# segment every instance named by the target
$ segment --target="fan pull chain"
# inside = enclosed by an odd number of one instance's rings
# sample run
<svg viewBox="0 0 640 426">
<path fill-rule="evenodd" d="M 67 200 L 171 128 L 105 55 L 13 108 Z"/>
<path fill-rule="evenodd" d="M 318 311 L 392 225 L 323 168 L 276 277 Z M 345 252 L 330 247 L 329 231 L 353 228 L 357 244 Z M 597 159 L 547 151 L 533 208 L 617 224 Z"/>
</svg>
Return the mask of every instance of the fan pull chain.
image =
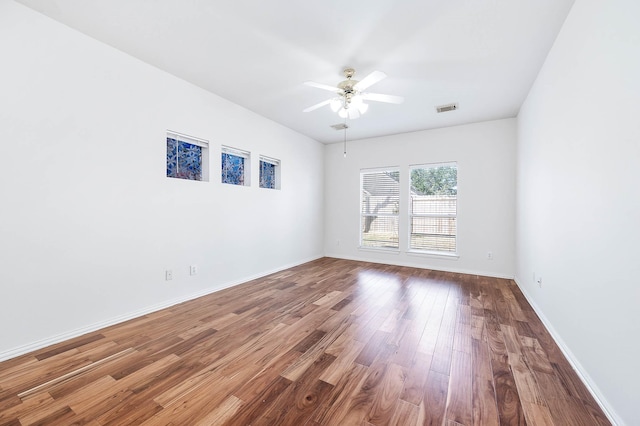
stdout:
<svg viewBox="0 0 640 426">
<path fill-rule="evenodd" d="M 345 159 L 347 156 L 347 127 L 348 129 L 347 122 L 347 117 L 345 117 L 344 122 L 344 144 L 343 153 Z"/>
</svg>

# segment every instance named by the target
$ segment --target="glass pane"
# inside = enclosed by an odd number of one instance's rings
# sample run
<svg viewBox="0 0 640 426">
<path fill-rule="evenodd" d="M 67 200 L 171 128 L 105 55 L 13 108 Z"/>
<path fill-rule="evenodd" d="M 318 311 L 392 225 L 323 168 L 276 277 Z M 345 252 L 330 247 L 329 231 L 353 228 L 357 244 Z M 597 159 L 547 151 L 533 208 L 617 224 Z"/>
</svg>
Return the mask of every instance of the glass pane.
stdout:
<svg viewBox="0 0 640 426">
<path fill-rule="evenodd" d="M 444 165 L 442 166 L 427 166 L 420 168 L 415 168 L 411 170 L 411 194 L 422 195 L 436 195 L 457 196 L 457 165 Z"/>
<path fill-rule="evenodd" d="M 226 183 L 238 185 L 244 185 L 244 167 L 245 159 L 242 157 L 226 153 L 222 153 L 222 183 Z"/>
<path fill-rule="evenodd" d="M 202 147 L 185 142 L 170 138 L 167 138 L 167 176 L 177 178 L 192 180 L 202 180 Z"/>
<path fill-rule="evenodd" d="M 398 235 L 398 217 L 374 216 L 368 216 L 362 215 L 362 247 L 387 248 L 399 248 Z"/>
<path fill-rule="evenodd" d="M 397 215 L 399 210 L 399 172 L 395 171 L 386 171 L 382 172 L 362 173 L 362 200 L 361 213 L 368 215 L 386 214 Z"/>
<path fill-rule="evenodd" d="M 457 196 L 453 195 L 421 195 L 411 194 L 411 214 L 452 215 L 456 215 L 457 209 Z"/>
<path fill-rule="evenodd" d="M 260 161 L 260 188 L 268 188 L 275 189 L 276 187 L 275 183 L 276 177 L 276 165 L 264 161 Z"/>
<path fill-rule="evenodd" d="M 457 224 L 455 216 L 457 215 L 457 165 L 426 166 L 411 169 L 410 206 L 410 215 L 449 215 L 454 217 L 420 217 L 412 216 L 410 227 L 410 249 L 447 252 L 456 252 L 456 244 Z"/>
<path fill-rule="evenodd" d="M 428 217 L 411 217 L 410 249 L 434 251 L 456 252 L 456 241 L 457 223 L 456 218 Z"/>
</svg>

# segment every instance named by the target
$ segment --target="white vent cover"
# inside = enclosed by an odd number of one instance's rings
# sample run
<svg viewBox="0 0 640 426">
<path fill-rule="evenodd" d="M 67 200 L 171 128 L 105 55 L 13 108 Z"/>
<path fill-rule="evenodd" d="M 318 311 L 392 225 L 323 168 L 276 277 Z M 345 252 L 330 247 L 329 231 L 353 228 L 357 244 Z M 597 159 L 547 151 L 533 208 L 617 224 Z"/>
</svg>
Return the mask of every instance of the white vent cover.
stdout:
<svg viewBox="0 0 640 426">
<path fill-rule="evenodd" d="M 452 103 L 450 104 L 443 105 L 439 106 L 436 106 L 437 113 L 441 113 L 451 111 L 457 110 L 458 108 L 458 104 L 456 103 Z"/>
<path fill-rule="evenodd" d="M 341 123 L 329 126 L 336 130 L 341 130 L 348 129 L 348 125 L 344 123 Z"/>
</svg>

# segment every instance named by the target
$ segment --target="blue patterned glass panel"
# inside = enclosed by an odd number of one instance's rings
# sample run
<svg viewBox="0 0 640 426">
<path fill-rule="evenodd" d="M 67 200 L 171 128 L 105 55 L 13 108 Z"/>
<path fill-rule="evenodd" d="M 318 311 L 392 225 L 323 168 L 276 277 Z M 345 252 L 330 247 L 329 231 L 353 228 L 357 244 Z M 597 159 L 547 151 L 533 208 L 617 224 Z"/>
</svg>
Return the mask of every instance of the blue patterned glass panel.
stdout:
<svg viewBox="0 0 640 426">
<path fill-rule="evenodd" d="M 222 152 L 222 183 L 226 183 L 238 185 L 244 185 L 244 166 L 245 161 L 244 157 Z"/>
<path fill-rule="evenodd" d="M 276 189 L 276 165 L 264 161 L 260 161 L 260 187 L 265 188 Z"/>
<path fill-rule="evenodd" d="M 167 170 L 166 175 L 169 177 L 177 177 L 177 142 L 175 139 L 167 138 L 167 151 L 166 158 Z"/>
<path fill-rule="evenodd" d="M 202 147 L 167 137 L 167 176 L 170 177 L 192 180 L 202 180 Z"/>
</svg>

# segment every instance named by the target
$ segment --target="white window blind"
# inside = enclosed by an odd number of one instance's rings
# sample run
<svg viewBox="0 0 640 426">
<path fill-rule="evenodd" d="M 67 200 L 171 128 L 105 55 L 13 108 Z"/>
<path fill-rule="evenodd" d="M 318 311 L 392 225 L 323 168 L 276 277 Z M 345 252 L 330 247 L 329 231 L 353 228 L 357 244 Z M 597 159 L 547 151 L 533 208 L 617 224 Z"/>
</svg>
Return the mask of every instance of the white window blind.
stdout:
<svg viewBox="0 0 640 426">
<path fill-rule="evenodd" d="M 399 170 L 394 168 L 379 170 L 367 170 L 361 171 L 361 213 L 360 236 L 360 246 L 367 248 L 399 249 L 398 230 L 399 206 Z"/>
<path fill-rule="evenodd" d="M 239 157 L 246 158 L 250 158 L 250 152 L 248 151 L 243 150 L 226 146 L 222 145 L 224 146 L 221 146 L 221 152 L 227 154 L 233 155 Z"/>
<path fill-rule="evenodd" d="M 199 146 L 207 149 L 209 145 L 209 141 L 199 138 L 187 135 L 169 130 L 167 130 L 167 137 L 175 140 L 179 140 L 190 144 Z"/>
</svg>

